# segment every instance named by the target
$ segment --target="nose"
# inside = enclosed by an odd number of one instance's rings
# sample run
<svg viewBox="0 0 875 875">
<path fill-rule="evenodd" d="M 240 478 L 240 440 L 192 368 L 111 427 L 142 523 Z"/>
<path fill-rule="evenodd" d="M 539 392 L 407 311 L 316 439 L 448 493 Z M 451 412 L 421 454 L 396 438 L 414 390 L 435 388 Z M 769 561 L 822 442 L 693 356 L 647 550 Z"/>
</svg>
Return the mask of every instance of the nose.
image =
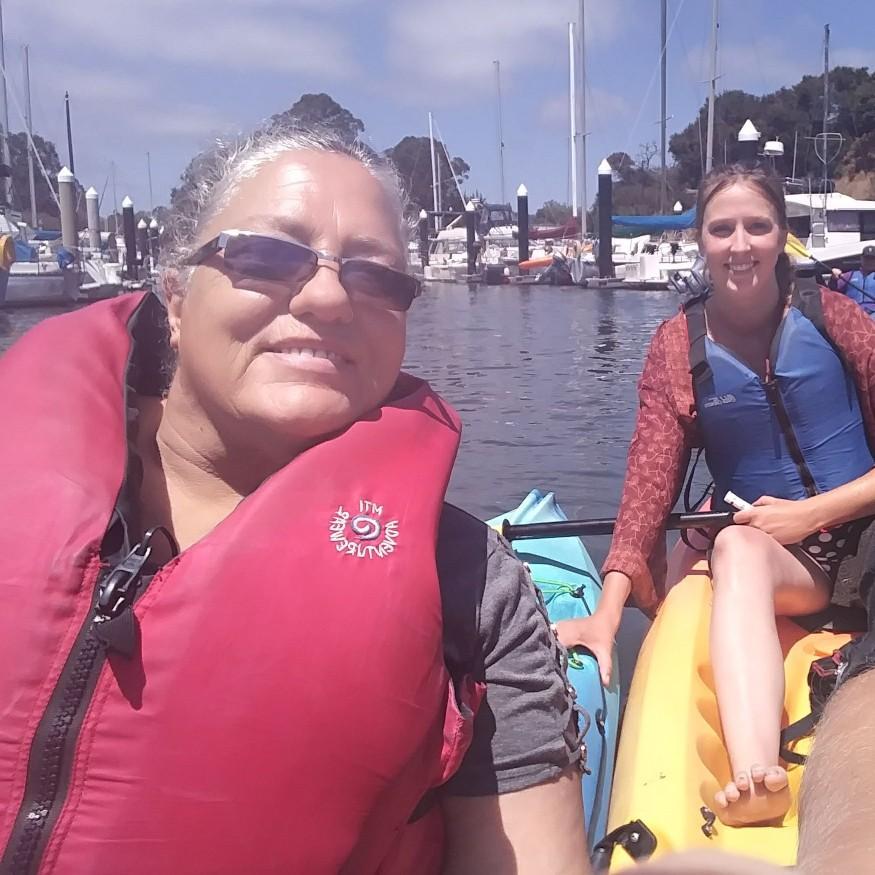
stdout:
<svg viewBox="0 0 875 875">
<path fill-rule="evenodd" d="M 349 296 L 341 284 L 339 274 L 340 266 L 332 262 L 320 261 L 314 274 L 291 298 L 288 309 L 292 315 L 299 318 L 306 315 L 312 316 L 321 321 L 328 322 L 350 323 L 353 319 L 353 308 Z"/>
<path fill-rule="evenodd" d="M 731 239 L 731 252 L 736 253 L 745 253 L 751 250 L 750 238 L 745 228 L 743 223 L 739 222 L 736 227 Z"/>
</svg>

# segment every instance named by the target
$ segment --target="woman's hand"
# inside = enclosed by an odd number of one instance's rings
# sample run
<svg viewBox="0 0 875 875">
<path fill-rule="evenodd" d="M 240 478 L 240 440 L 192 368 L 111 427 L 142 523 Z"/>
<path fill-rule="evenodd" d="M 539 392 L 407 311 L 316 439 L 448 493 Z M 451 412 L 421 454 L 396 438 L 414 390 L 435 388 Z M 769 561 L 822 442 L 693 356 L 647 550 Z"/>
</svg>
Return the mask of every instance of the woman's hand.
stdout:
<svg viewBox="0 0 875 875">
<path fill-rule="evenodd" d="M 556 622 L 557 635 L 564 648 L 584 647 L 594 655 L 598 663 L 601 680 L 604 686 L 609 685 L 611 676 L 613 651 L 617 626 L 611 618 L 597 609 L 593 615 Z"/>
<path fill-rule="evenodd" d="M 770 535 L 782 545 L 796 544 L 813 533 L 819 528 L 808 500 L 788 500 L 767 496 L 762 496 L 754 502 L 752 508 L 734 513 L 733 519 L 736 524 L 749 525 Z"/>
</svg>

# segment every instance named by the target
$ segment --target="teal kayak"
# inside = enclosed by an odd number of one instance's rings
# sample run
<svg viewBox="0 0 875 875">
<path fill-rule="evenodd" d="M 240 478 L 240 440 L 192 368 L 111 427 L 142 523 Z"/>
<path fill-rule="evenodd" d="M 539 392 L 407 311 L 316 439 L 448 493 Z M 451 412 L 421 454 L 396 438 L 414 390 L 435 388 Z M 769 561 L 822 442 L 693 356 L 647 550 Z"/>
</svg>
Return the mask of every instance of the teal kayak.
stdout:
<svg viewBox="0 0 875 875">
<path fill-rule="evenodd" d="M 613 774 L 619 715 L 619 673 L 615 651 L 611 684 L 606 688 L 602 685 L 595 658 L 582 648 L 568 653 L 568 678 L 575 691 L 586 760 L 582 786 L 588 840 L 591 847 L 605 835 Z M 580 539 L 575 536 L 521 540 L 513 543 L 517 556 L 529 566 L 533 579 L 543 596 L 551 622 L 590 615 L 594 611 L 603 591 L 600 576 Z M 517 508 L 491 520 L 490 524 L 498 528 L 505 519 L 514 524 L 553 522 L 568 519 L 552 494 L 533 490 Z"/>
</svg>

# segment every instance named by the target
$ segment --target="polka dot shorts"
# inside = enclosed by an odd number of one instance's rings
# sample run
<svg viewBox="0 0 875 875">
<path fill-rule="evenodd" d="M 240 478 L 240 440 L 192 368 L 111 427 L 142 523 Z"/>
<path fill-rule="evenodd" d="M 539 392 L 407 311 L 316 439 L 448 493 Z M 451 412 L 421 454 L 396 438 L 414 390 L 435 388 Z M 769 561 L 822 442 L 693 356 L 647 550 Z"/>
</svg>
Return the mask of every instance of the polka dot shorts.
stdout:
<svg viewBox="0 0 875 875">
<path fill-rule="evenodd" d="M 854 521 L 829 530 L 817 532 L 809 536 L 798 545 L 801 550 L 817 563 L 832 581 L 835 581 L 840 563 L 847 557 L 856 553 L 862 528 L 859 521 Z"/>
</svg>

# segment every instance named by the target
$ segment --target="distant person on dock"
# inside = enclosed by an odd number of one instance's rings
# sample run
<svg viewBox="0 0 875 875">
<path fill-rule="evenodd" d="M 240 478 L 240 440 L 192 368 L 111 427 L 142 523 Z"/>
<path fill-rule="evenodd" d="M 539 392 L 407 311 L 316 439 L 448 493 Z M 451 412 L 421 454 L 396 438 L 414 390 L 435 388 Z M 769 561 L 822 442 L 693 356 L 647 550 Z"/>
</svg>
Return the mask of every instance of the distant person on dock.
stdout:
<svg viewBox="0 0 875 875">
<path fill-rule="evenodd" d="M 721 723 L 734 778 L 716 795 L 716 813 L 726 824 L 762 823 L 785 814 L 790 803 L 786 771 L 778 756 L 784 693 L 783 663 L 774 617 L 813 614 L 829 605 L 840 562 L 856 554 L 861 536 L 875 513 L 875 462 L 869 447 L 875 445 L 875 324 L 846 297 L 795 281 L 784 248 L 787 235 L 786 207 L 780 181 L 762 169 L 735 164 L 713 171 L 700 186 L 697 207 L 699 244 L 708 277 L 702 292 L 685 303 L 683 312 L 659 326 L 650 347 L 639 386 L 640 407 L 612 547 L 604 565 L 604 594 L 594 616 L 558 625 L 560 638 L 567 646 L 585 645 L 597 655 L 605 683 L 610 673 L 612 644 L 624 604 L 630 593 L 641 609 L 653 613 L 664 595 L 664 562 L 656 562 L 667 516 L 678 497 L 693 447 L 703 447 L 714 484 L 713 509 L 729 510 L 723 498 L 730 491 L 753 506 L 734 514 L 736 524 L 717 533 L 709 553 L 714 592 L 710 644 Z"/>
<path fill-rule="evenodd" d="M 193 210 L 180 218 L 162 270 L 163 301 L 153 293 L 125 295 L 40 323 L 0 358 L 0 713 L 0 870 L 179 875 L 262 873 L 584 873 L 588 870 L 581 792 L 581 736 L 560 649 L 530 575 L 496 531 L 444 501 L 460 438 L 459 417 L 424 381 L 402 372 L 407 316 L 421 288 L 407 271 L 404 201 L 394 168 L 371 150 L 316 132 L 277 130 L 198 158 Z"/>
<path fill-rule="evenodd" d="M 839 268 L 834 268 L 828 282 L 829 288 L 843 293 L 856 302 L 871 316 L 875 315 L 875 245 L 867 245 L 862 249 L 860 269 L 851 271 L 843 272 Z"/>
</svg>

